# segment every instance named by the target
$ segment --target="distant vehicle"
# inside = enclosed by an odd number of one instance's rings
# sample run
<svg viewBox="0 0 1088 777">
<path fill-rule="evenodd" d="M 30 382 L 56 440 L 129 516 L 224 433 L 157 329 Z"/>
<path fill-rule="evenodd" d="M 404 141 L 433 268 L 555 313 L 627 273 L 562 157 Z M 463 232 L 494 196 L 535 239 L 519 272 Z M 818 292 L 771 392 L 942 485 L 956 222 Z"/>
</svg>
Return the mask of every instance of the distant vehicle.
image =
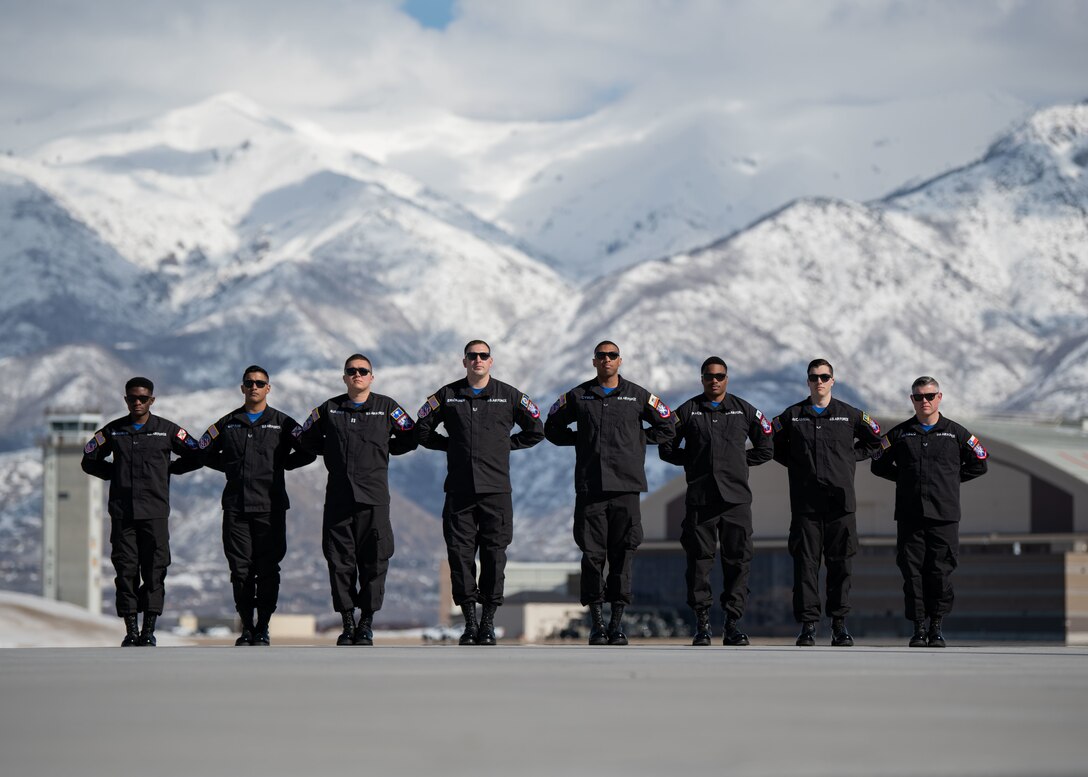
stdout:
<svg viewBox="0 0 1088 777">
<path fill-rule="evenodd" d="M 437 625 L 423 629 L 422 634 L 422 639 L 424 643 L 438 643 L 457 642 L 461 636 L 462 630 L 447 626 Z"/>
</svg>

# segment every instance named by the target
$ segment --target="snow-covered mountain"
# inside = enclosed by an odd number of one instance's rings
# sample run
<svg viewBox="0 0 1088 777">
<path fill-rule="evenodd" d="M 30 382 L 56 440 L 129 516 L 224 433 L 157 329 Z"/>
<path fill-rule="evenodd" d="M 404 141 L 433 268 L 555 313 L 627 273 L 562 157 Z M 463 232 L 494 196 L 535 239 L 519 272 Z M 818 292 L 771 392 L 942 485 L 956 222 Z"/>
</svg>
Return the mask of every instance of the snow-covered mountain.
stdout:
<svg viewBox="0 0 1088 777">
<path fill-rule="evenodd" d="M 836 364 L 839 394 L 876 412 L 906 415 L 909 382 L 923 372 L 941 378 L 950 416 L 1016 411 L 1075 418 L 1088 406 L 1088 105 L 1060 106 L 1039 112 L 970 165 L 867 203 L 821 198 L 798 200 L 703 248 L 640 264 L 581 287 L 557 274 L 520 240 L 314 129 L 293 127 L 237 96 L 226 95 L 134 128 L 53 143 L 32 159 L 0 158 L 0 266 L 9 282 L 0 292 L 0 450 L 9 450 L 19 476 L 0 481 L 0 529 L 8 539 L 34 530 L 36 508 L 24 485 L 38 479 L 27 448 L 39 433 L 42 407 L 92 405 L 119 416 L 120 385 L 129 374 L 148 374 L 159 383 L 156 411 L 197 431 L 238 403 L 236 383 L 243 366 L 256 361 L 273 371 L 273 403 L 298 417 L 342 387 L 338 370 L 344 356 L 359 349 L 375 358 L 378 389 L 413 409 L 435 388 L 461 375 L 460 348 L 472 336 L 492 342 L 496 376 L 528 391 L 546 408 L 557 393 L 590 377 L 592 346 L 605 336 L 621 343 L 626 376 L 675 402 L 698 391 L 697 366 L 709 352 L 730 363 L 731 388 L 772 414 L 804 394 L 804 364 L 818 354 Z M 434 517 L 441 505 L 442 455 L 421 450 L 393 461 L 391 479 L 400 513 L 393 608 L 405 617 L 429 617 L 442 539 Z M 518 514 L 514 555 L 552 558 L 573 552 L 564 519 L 572 499 L 571 452 L 546 445 L 512 456 Z M 227 606 L 226 577 L 218 543 L 217 477 L 199 472 L 177 482 L 177 591 L 196 607 Z M 292 553 L 285 565 L 298 583 L 295 606 L 322 606 L 325 588 L 317 545 L 323 472 L 316 464 L 294 478 Z M 656 167 L 630 179 L 631 192 L 669 173 Z M 676 473 L 651 461 L 652 484 Z"/>
</svg>

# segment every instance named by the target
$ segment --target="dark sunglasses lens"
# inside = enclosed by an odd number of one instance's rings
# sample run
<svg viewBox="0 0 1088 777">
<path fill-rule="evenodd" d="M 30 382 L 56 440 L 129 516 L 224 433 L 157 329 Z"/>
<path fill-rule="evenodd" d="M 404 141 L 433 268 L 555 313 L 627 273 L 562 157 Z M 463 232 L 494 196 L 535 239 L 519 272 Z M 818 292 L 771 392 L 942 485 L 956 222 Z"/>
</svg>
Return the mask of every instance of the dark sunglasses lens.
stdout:
<svg viewBox="0 0 1088 777">
<path fill-rule="evenodd" d="M 345 369 L 345 375 L 349 376 L 353 376 L 357 374 L 361 376 L 366 376 L 370 374 L 371 370 L 367 368 L 359 368 L 349 367 Z"/>
<path fill-rule="evenodd" d="M 251 388 L 255 387 L 259 388 L 263 388 L 268 385 L 266 381 L 260 380 L 247 379 L 243 381 L 243 386 L 247 388 Z"/>
<path fill-rule="evenodd" d="M 131 404 L 142 403 L 147 403 L 151 400 L 152 396 L 134 395 L 125 395 L 125 401 Z"/>
<path fill-rule="evenodd" d="M 478 360 L 484 361 L 488 360 L 491 356 L 489 352 L 471 352 L 466 354 L 466 358 L 470 361 Z"/>
<path fill-rule="evenodd" d="M 619 352 L 613 351 L 601 351 L 595 353 L 595 357 L 599 360 L 614 360 L 618 359 L 620 355 Z"/>
<path fill-rule="evenodd" d="M 827 382 L 833 377 L 829 374 L 810 374 L 808 377 L 808 381 L 812 383 L 821 382 Z"/>
<path fill-rule="evenodd" d="M 727 377 L 725 373 L 713 373 L 707 372 L 703 374 L 704 380 L 711 381 L 724 381 Z"/>
<path fill-rule="evenodd" d="M 913 393 L 911 396 L 913 400 L 917 402 L 928 401 L 933 401 L 936 397 L 938 393 L 932 392 L 930 393 Z"/>
</svg>

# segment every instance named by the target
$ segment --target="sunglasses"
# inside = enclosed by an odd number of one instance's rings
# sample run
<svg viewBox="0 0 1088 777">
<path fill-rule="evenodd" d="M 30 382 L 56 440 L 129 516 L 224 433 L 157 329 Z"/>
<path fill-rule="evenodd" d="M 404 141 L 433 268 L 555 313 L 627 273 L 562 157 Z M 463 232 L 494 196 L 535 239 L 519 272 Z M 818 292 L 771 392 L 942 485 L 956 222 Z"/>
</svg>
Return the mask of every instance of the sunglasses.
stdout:
<svg viewBox="0 0 1088 777">
<path fill-rule="evenodd" d="M 619 352 L 615 351 L 599 351 L 595 353 L 595 358 L 600 361 L 609 360 L 616 360 L 620 358 Z"/>
<path fill-rule="evenodd" d="M 491 359 L 491 354 L 488 352 L 469 352 L 465 354 L 465 359 L 469 361 L 479 360 L 484 361 Z"/>
<path fill-rule="evenodd" d="M 939 392 L 928 392 L 926 393 L 912 393 L 911 396 L 912 400 L 916 402 L 929 401 L 933 401 L 937 397 Z"/>
<path fill-rule="evenodd" d="M 370 375 L 372 371 L 368 368 L 354 367 L 347 367 L 344 371 L 345 376 L 353 376 L 358 375 L 363 377 Z"/>
<path fill-rule="evenodd" d="M 728 378 L 726 373 L 718 373 L 704 372 L 702 375 L 703 380 L 710 382 L 715 381 L 724 381 Z"/>
<path fill-rule="evenodd" d="M 263 388 L 267 386 L 268 382 L 264 380 L 250 379 L 246 379 L 242 381 L 242 385 L 246 388 L 251 388 L 255 387 L 259 388 Z"/>
<path fill-rule="evenodd" d="M 125 401 L 130 404 L 144 403 L 148 403 L 154 398 L 149 395 L 125 395 Z"/>
<path fill-rule="evenodd" d="M 834 377 L 828 373 L 822 373 L 820 374 L 808 374 L 808 382 L 812 383 L 821 382 L 825 383 L 831 380 Z"/>
</svg>

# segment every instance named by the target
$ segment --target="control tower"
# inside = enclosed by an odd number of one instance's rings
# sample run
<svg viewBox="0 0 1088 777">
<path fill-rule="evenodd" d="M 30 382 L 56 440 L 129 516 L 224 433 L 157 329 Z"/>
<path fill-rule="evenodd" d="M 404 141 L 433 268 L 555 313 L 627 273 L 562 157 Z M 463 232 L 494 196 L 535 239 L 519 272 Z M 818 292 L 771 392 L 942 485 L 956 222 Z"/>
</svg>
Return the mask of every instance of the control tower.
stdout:
<svg viewBox="0 0 1088 777">
<path fill-rule="evenodd" d="M 43 594 L 45 598 L 68 602 L 100 614 L 102 608 L 101 569 L 103 507 L 103 481 L 83 473 L 81 466 L 84 445 L 102 425 L 102 417 L 95 413 L 46 411 L 47 434 L 44 442 L 43 509 Z"/>
</svg>

